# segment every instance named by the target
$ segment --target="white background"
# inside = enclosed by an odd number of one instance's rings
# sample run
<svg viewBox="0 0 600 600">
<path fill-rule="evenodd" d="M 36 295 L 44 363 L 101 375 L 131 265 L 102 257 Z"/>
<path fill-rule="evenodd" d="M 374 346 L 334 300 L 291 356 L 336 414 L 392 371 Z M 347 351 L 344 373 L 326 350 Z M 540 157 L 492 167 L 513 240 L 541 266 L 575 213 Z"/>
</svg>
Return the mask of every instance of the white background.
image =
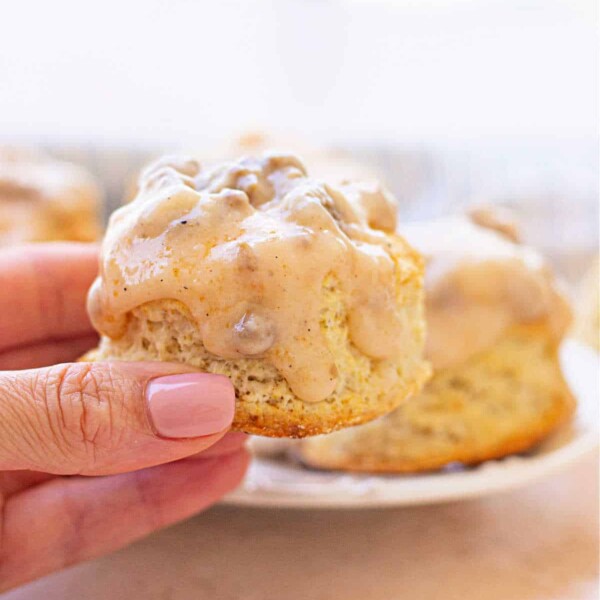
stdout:
<svg viewBox="0 0 600 600">
<path fill-rule="evenodd" d="M 324 0 L 222 1 L 166 0 L 77 2 L 68 0 L 0 2 L 0 135 L 135 141 L 218 137 L 222 132 L 263 125 L 333 139 L 422 140 L 530 137 L 557 140 L 595 139 L 598 123 L 598 96 L 597 57 L 598 12 L 595 0 L 476 0 L 332 1 Z"/>
<path fill-rule="evenodd" d="M 0 140 L 93 148 L 94 152 L 76 156 L 119 184 L 113 200 L 120 200 L 120 186 L 132 173 L 127 154 L 115 155 L 114 146 L 152 148 L 175 145 L 193 149 L 207 147 L 240 130 L 265 128 L 314 142 L 333 142 L 367 150 L 385 169 L 386 181 L 399 198 L 402 218 L 423 217 L 454 211 L 469 203 L 502 201 L 518 208 L 528 241 L 541 247 L 575 281 L 598 248 L 598 35 L 599 20 L 597 0 L 213 0 L 107 0 L 91 2 L 68 0 L 0 0 Z M 112 148 L 108 166 L 97 150 L 102 147 Z"/>
</svg>

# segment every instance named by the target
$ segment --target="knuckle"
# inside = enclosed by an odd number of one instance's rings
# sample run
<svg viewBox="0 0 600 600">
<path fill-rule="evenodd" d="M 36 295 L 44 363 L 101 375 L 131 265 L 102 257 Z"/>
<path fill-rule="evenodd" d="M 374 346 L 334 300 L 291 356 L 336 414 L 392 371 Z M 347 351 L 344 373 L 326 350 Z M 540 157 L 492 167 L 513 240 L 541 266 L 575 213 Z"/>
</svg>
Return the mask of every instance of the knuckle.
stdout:
<svg viewBox="0 0 600 600">
<path fill-rule="evenodd" d="M 45 379 L 42 383 L 43 389 L 42 397 L 51 427 L 57 442 L 64 445 L 69 449 L 94 454 L 98 448 L 112 447 L 116 442 L 115 422 L 121 421 L 120 417 L 123 412 L 123 402 L 122 387 L 111 369 L 102 369 L 93 364 L 85 365 L 59 365 L 48 370 Z"/>
</svg>

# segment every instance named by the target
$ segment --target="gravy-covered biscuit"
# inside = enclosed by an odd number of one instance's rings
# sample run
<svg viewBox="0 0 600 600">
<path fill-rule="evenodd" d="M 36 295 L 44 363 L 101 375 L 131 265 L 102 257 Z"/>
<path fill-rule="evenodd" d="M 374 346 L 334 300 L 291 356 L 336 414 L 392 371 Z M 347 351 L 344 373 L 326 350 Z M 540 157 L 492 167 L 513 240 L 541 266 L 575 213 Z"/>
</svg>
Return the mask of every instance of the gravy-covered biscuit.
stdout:
<svg viewBox="0 0 600 600">
<path fill-rule="evenodd" d="M 40 154 L 21 149 L 1 148 L 0 153 L 0 245 L 4 245 L 25 242 L 65 240 L 78 241 L 95 241 L 100 235 L 101 230 L 99 213 L 100 205 L 100 192 L 92 177 L 81 167 Z"/>
<path fill-rule="evenodd" d="M 434 367 L 434 375 L 421 392 L 391 413 L 367 425 L 304 442 L 300 450 L 303 461 L 315 467 L 360 471 L 409 472 L 440 468 L 452 462 L 474 463 L 528 449 L 545 437 L 572 413 L 574 400 L 563 378 L 558 359 L 558 346 L 569 325 L 570 309 L 539 254 L 528 248 L 516 245 L 496 231 L 479 227 L 467 219 L 457 217 L 403 227 L 402 233 L 426 258 L 427 357 Z"/>
<path fill-rule="evenodd" d="M 193 160 L 166 158 L 155 163 L 142 173 L 137 198 L 112 215 L 102 249 L 100 275 L 89 294 L 89 309 L 92 321 L 103 337 L 99 347 L 88 360 L 161 360 L 182 362 L 206 371 L 231 377 L 237 393 L 236 429 L 264 435 L 302 437 L 366 421 L 387 412 L 420 387 L 429 371 L 421 356 L 424 341 L 421 257 L 395 232 L 393 201 L 385 191 L 348 184 L 332 186 L 311 179 L 297 157 L 280 154 L 269 154 L 220 165 L 205 171 Z"/>
</svg>

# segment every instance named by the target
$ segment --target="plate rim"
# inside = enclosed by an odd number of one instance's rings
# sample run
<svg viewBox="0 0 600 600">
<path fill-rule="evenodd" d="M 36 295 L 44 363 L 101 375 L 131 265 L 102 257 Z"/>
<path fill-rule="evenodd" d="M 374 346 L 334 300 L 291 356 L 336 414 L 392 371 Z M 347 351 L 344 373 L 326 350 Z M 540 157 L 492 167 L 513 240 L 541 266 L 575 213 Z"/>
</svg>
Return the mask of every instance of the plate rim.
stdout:
<svg viewBox="0 0 600 600">
<path fill-rule="evenodd" d="M 599 403 L 597 397 L 595 407 L 589 402 L 589 415 L 581 409 L 586 404 L 573 389 L 578 401 L 577 417 L 583 417 L 589 428 L 564 445 L 541 454 L 511 456 L 497 460 L 487 461 L 472 469 L 407 475 L 375 475 L 327 472 L 327 475 L 356 480 L 368 489 L 358 494 L 343 494 L 339 488 L 314 494 L 262 489 L 257 491 L 245 488 L 244 484 L 222 500 L 223 505 L 260 508 L 324 509 L 360 509 L 426 505 L 471 499 L 513 490 L 551 475 L 584 458 L 600 447 L 598 416 Z M 600 356 L 594 349 L 572 338 L 568 338 L 563 343 L 561 353 L 584 356 L 591 369 L 595 364 L 596 376 L 600 371 Z M 269 458 L 256 458 L 255 461 L 265 461 Z M 444 489 L 439 487 L 442 481 Z"/>
</svg>

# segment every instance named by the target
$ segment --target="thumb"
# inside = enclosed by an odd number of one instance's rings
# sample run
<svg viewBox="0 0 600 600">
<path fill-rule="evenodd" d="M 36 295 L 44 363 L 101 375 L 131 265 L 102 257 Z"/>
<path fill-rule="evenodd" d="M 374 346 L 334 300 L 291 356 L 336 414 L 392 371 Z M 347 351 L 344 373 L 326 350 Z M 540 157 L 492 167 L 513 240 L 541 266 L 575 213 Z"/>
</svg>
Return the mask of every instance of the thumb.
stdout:
<svg viewBox="0 0 600 600">
<path fill-rule="evenodd" d="M 63 364 L 41 369 L 0 372 L 0 470 L 26 469 L 58 474 L 102 475 L 134 470 L 175 460 L 200 452 L 218 441 L 231 425 L 235 407 L 235 390 L 225 376 L 196 372 L 182 365 L 163 363 L 141 363 L 113 362 Z"/>
</svg>

